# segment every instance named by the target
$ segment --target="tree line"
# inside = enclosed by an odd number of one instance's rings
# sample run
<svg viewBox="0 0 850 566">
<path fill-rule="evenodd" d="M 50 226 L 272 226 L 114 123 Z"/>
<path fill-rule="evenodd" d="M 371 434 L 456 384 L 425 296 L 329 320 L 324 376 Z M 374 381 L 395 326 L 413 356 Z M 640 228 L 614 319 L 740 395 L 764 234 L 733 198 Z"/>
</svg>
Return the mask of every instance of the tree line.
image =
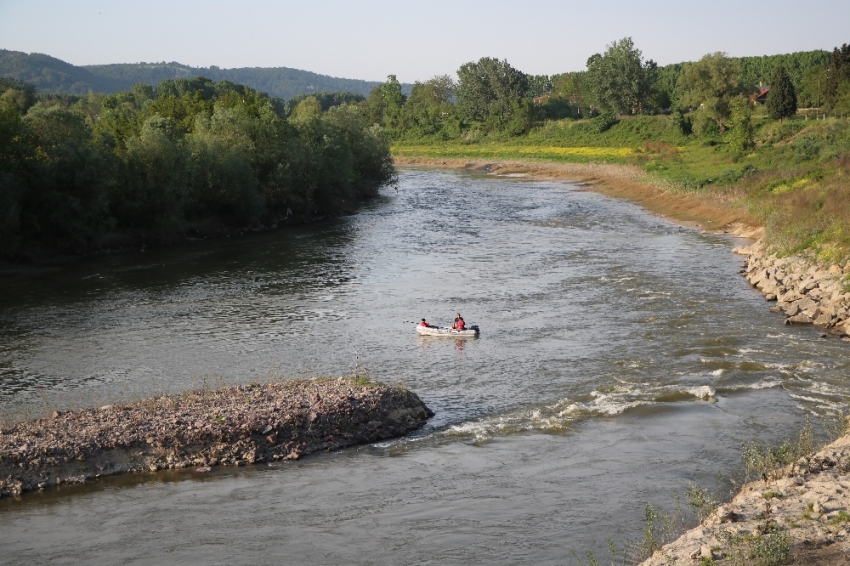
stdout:
<svg viewBox="0 0 850 566">
<path fill-rule="evenodd" d="M 671 112 L 686 134 L 705 135 L 724 131 L 734 123 L 746 124 L 758 83 L 775 86 L 769 106 L 770 114 L 778 119 L 793 115 L 798 106 L 821 106 L 838 115 L 850 115 L 850 55 L 846 45 L 832 52 L 818 51 L 764 57 L 732 58 L 723 53 L 709 53 L 698 61 L 660 67 L 653 61 L 644 57 L 631 38 L 626 37 L 607 46 L 606 51 L 590 56 L 584 71 L 550 76 L 525 74 L 505 61 L 487 57 L 463 65 L 456 71 L 457 80 L 445 75 L 414 84 L 408 97 L 394 75 L 373 90 L 364 105 L 373 121 L 382 125 L 397 140 L 474 138 L 478 135 L 516 136 L 527 132 L 544 120 L 594 118 L 592 127 L 601 131 L 617 122 L 617 116 Z"/>
<path fill-rule="evenodd" d="M 212 231 L 273 224 L 288 216 L 303 219 L 346 210 L 362 199 L 376 195 L 379 187 L 395 178 L 385 132 L 371 120 L 364 108 L 343 100 L 325 111 L 315 98 L 303 101 L 288 115 L 284 102 L 240 84 L 200 78 L 161 81 L 156 87 L 137 83 L 131 90 L 108 95 L 39 95 L 33 85 L 11 79 L 0 78 L 0 254 L 9 257 L 59 251 L 80 251 L 128 240 L 163 240 L 191 230 Z"/>
</svg>

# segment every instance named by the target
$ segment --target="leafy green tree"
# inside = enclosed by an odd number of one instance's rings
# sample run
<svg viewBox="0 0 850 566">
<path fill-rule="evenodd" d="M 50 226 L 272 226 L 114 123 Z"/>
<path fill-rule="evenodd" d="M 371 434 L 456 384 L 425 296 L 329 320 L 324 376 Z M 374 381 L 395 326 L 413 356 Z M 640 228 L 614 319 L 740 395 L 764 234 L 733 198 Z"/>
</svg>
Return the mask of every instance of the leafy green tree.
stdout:
<svg viewBox="0 0 850 566">
<path fill-rule="evenodd" d="M 797 100 L 796 91 L 790 77 L 786 71 L 784 66 L 778 65 L 775 70 L 772 78 L 771 87 L 767 97 L 766 105 L 769 115 L 775 119 L 779 119 L 781 124 L 782 119 L 794 116 L 797 110 Z"/>
<path fill-rule="evenodd" d="M 621 114 L 637 114 L 647 109 L 650 104 L 650 98 L 657 73 L 657 64 L 651 60 L 643 61 L 641 50 L 635 48 L 632 37 L 628 37 L 611 43 L 603 54 L 595 54 L 588 59 L 586 83 L 590 103 L 602 109 Z"/>
<path fill-rule="evenodd" d="M 731 115 L 731 102 L 734 97 L 747 91 L 741 83 L 738 64 L 721 52 L 716 52 L 702 57 L 698 62 L 687 65 L 678 85 L 681 93 L 679 102 L 682 106 L 696 108 L 716 123 L 721 132 L 725 130 L 725 123 Z"/>
<path fill-rule="evenodd" d="M 378 88 L 380 92 L 383 101 L 384 117 L 384 123 L 387 129 L 391 130 L 397 130 L 402 128 L 402 109 L 407 97 L 402 92 L 401 86 L 395 75 L 389 75 L 386 82 L 381 84 Z"/>
<path fill-rule="evenodd" d="M 293 97 L 287 100 L 284 105 L 284 114 L 289 115 L 300 102 L 305 99 L 312 96 L 320 103 L 322 111 L 326 112 L 332 107 L 339 106 L 343 104 L 357 104 L 365 101 L 366 99 L 363 95 L 347 92 L 320 92 L 313 94 L 305 94 Z"/>
<path fill-rule="evenodd" d="M 797 93 L 798 107 L 810 108 L 819 107 L 824 101 L 824 90 L 826 83 L 826 73 L 827 67 L 824 65 L 815 65 L 804 70 Z"/>
<path fill-rule="evenodd" d="M 0 77 L 0 108 L 7 105 L 15 106 L 22 114 L 35 104 L 37 100 L 37 95 L 35 86 L 22 81 L 6 77 Z"/>
<path fill-rule="evenodd" d="M 530 97 L 537 97 L 549 94 L 553 91 L 554 87 L 552 79 L 547 75 L 528 75 L 528 90 L 527 95 Z"/>
<path fill-rule="evenodd" d="M 731 110 L 731 115 L 729 123 L 728 141 L 731 149 L 737 155 L 742 155 L 745 151 L 754 147 L 754 128 L 752 122 L 752 103 L 748 98 L 739 96 L 733 99 L 730 104 Z"/>
<path fill-rule="evenodd" d="M 825 90 L 825 101 L 830 107 L 834 106 L 841 94 L 839 93 L 842 83 L 850 82 L 850 45 L 844 43 L 840 48 L 836 47 L 833 51 L 830 57 L 830 61 L 826 75 Z"/>
<path fill-rule="evenodd" d="M 6 256 L 43 250 L 80 250 L 93 247 L 110 233 L 156 239 L 169 238 L 192 225 L 215 228 L 225 225 L 239 227 L 274 221 L 293 213 L 298 217 L 336 212 L 377 194 L 378 186 L 395 178 L 386 134 L 380 126 L 371 126 L 364 107 L 344 104 L 324 112 L 316 98 L 303 99 L 291 121 L 283 116 L 283 104 L 240 84 L 196 79 L 169 81 L 161 90 L 137 84 L 131 91 L 107 95 L 37 97 L 39 102 L 23 116 L 16 98 L 0 107 L 0 254 Z"/>
<path fill-rule="evenodd" d="M 498 59 L 485 57 L 476 62 L 470 62 L 461 66 L 458 71 L 457 105 L 460 112 L 467 120 L 487 124 L 492 130 L 500 130 L 510 121 L 520 102 L 527 96 L 529 88 L 527 75 L 511 66 L 506 60 L 500 61 Z"/>
<path fill-rule="evenodd" d="M 293 110 L 290 119 L 296 122 L 302 122 L 319 119 L 322 113 L 322 107 L 318 100 L 314 97 L 310 96 L 302 100 Z"/>
<path fill-rule="evenodd" d="M 413 138 L 428 136 L 437 136 L 442 139 L 447 139 L 458 136 L 460 132 L 460 122 L 455 107 L 452 103 L 456 86 L 453 80 L 447 74 L 433 78 L 423 83 L 416 82 L 404 107 L 404 114 L 405 136 Z"/>
<path fill-rule="evenodd" d="M 565 73 L 558 75 L 552 76 L 553 90 L 560 97 L 568 99 L 572 103 L 577 104 L 581 102 L 583 93 L 582 85 L 586 72 L 574 72 L 572 73 Z"/>
</svg>

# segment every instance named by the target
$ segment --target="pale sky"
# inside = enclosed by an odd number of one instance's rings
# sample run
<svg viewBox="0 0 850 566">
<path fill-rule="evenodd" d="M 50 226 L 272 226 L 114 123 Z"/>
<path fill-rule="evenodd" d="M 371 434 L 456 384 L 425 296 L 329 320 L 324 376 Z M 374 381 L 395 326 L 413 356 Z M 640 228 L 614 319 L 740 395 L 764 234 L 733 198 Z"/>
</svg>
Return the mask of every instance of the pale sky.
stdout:
<svg viewBox="0 0 850 566">
<path fill-rule="evenodd" d="M 850 0 L 770 1 L 717 0 L 694 2 L 686 0 L 597 0 L 593 1 L 547 0 L 419 0 L 219 1 L 146 0 L 133 2 L 100 0 L 0 0 L 0 48 L 48 54 L 74 64 L 133 63 L 143 61 L 175 61 L 193 66 L 246 67 L 291 67 L 344 78 L 380 80 L 393 73 L 403 82 L 423 81 L 437 74 L 453 74 L 461 64 L 487 56 L 507 59 L 515 67 L 529 74 L 550 74 L 584 69 L 587 58 L 613 41 L 630 35 L 646 57 L 664 64 L 696 59 L 709 52 L 724 51 L 733 56 L 749 56 L 819 49 L 829 49 L 850 41 Z"/>
</svg>

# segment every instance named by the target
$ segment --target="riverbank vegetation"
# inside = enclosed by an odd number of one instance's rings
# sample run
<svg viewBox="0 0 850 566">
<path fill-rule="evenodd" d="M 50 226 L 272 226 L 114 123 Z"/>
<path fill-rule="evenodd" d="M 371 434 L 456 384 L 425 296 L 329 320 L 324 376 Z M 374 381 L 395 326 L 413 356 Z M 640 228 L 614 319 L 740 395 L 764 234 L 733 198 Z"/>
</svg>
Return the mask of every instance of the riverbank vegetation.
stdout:
<svg viewBox="0 0 850 566">
<path fill-rule="evenodd" d="M 305 220 L 350 209 L 357 201 L 376 195 L 379 186 L 393 179 L 393 166 L 383 129 L 369 120 L 364 110 L 343 98 L 324 102 L 308 97 L 293 108 L 243 85 L 200 78 L 162 81 L 156 88 L 139 83 L 129 91 L 108 95 L 39 95 L 31 84 L 0 78 L 0 256 L 22 257 L 59 252 L 77 252 L 130 242 L 165 241 L 188 233 L 234 231 L 275 224 L 285 219 Z"/>
<path fill-rule="evenodd" d="M 372 114 L 393 138 L 393 155 L 401 157 L 454 158 L 624 164 L 640 167 L 646 174 L 645 181 L 668 193 L 693 195 L 721 205 L 745 210 L 752 222 L 766 227 L 766 241 L 782 253 L 814 252 L 824 260 L 839 261 L 850 256 L 850 58 L 850 47 L 757 58 L 731 58 L 722 53 L 708 54 L 696 62 L 659 67 L 626 38 L 588 59 L 586 71 L 545 77 L 526 75 L 505 62 L 487 58 L 460 67 L 457 83 L 444 75 L 416 85 L 406 98 L 394 78 L 372 92 L 367 105 L 382 112 Z"/>
</svg>

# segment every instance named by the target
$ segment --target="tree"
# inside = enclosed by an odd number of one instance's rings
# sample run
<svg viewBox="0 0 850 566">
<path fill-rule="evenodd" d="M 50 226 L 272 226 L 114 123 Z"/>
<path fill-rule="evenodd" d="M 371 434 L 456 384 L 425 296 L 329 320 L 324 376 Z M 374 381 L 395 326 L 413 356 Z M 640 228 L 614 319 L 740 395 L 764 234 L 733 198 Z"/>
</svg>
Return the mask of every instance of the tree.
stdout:
<svg viewBox="0 0 850 566">
<path fill-rule="evenodd" d="M 402 108 L 406 100 L 406 96 L 402 93 L 401 86 L 395 75 L 389 75 L 386 82 L 382 84 L 378 87 L 381 93 L 384 104 L 384 121 L 387 128 L 393 130 L 401 128 L 401 118 Z"/>
<path fill-rule="evenodd" d="M 850 82 L 850 45 L 844 43 L 840 48 L 836 47 L 832 52 L 828 69 L 826 74 L 825 93 L 825 99 L 830 108 L 834 105 L 839 95 L 839 87 L 842 82 Z"/>
<path fill-rule="evenodd" d="M 457 73 L 459 80 L 457 94 L 458 109 L 468 120 L 489 124 L 492 129 L 502 129 L 511 118 L 517 106 L 528 94 L 528 78 L 526 74 L 514 68 L 505 60 L 484 57 L 477 62 L 470 62 L 461 66 Z"/>
<path fill-rule="evenodd" d="M 729 143 L 731 148 L 736 155 L 740 155 L 755 145 L 753 140 L 754 130 L 752 122 L 752 104 L 748 98 L 740 96 L 733 99 L 730 104 L 731 110 L 729 137 Z"/>
<path fill-rule="evenodd" d="M 445 140 L 459 134 L 460 128 L 455 107 L 451 102 L 456 88 L 453 80 L 447 75 L 433 77 L 424 83 L 417 82 L 413 85 L 411 93 L 404 107 L 404 125 L 406 134 L 415 137 L 437 135 Z"/>
<path fill-rule="evenodd" d="M 688 65 L 678 84 L 681 94 L 679 103 L 685 107 L 698 108 L 710 118 L 716 122 L 721 131 L 725 131 L 725 122 L 729 119 L 731 111 L 731 100 L 736 96 L 745 92 L 740 80 L 740 71 L 737 63 L 721 52 L 704 55 L 698 62 Z"/>
<path fill-rule="evenodd" d="M 797 110 L 797 99 L 796 92 L 790 77 L 783 65 L 778 65 L 774 71 L 771 83 L 771 87 L 767 98 L 766 105 L 768 112 L 772 118 L 781 120 L 784 118 L 790 117 L 795 115 Z"/>
<path fill-rule="evenodd" d="M 641 51 L 635 48 L 631 36 L 607 45 L 605 54 L 595 54 L 587 60 L 587 69 L 586 84 L 591 103 L 606 111 L 623 114 L 637 114 L 647 108 L 657 72 L 657 64 L 651 60 L 643 61 Z"/>
</svg>

